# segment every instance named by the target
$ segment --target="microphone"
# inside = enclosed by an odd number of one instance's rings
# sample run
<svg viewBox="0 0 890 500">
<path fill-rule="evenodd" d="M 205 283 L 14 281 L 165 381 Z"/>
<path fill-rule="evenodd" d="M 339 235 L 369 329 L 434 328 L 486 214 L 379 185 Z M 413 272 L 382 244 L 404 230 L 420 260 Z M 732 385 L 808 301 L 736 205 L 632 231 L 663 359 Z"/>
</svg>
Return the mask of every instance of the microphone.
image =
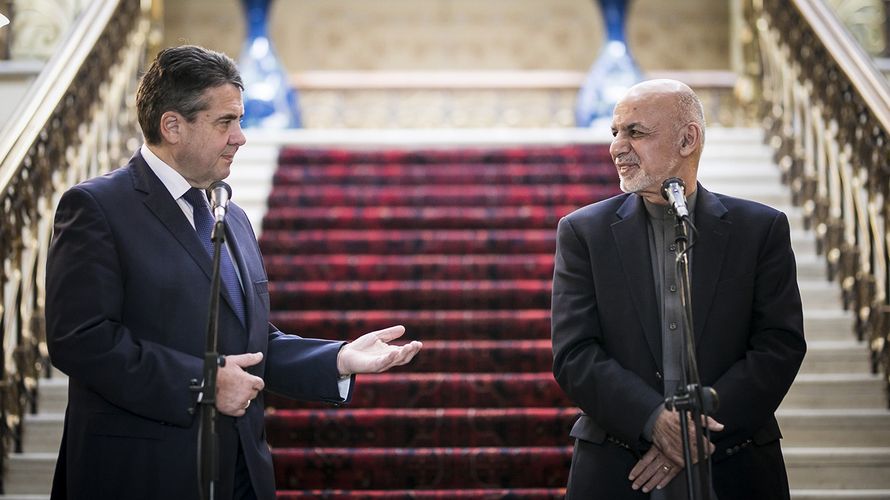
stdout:
<svg viewBox="0 0 890 500">
<path fill-rule="evenodd" d="M 681 179 L 676 177 L 672 177 L 665 180 L 662 185 L 662 196 L 674 207 L 677 217 L 684 218 L 688 218 L 689 214 L 685 197 L 685 182 Z"/>
<path fill-rule="evenodd" d="M 225 217 L 228 203 L 232 193 L 231 188 L 228 184 L 222 181 L 216 181 L 206 189 L 209 194 L 211 206 L 211 210 L 214 216 L 215 222 L 222 222 Z"/>
</svg>

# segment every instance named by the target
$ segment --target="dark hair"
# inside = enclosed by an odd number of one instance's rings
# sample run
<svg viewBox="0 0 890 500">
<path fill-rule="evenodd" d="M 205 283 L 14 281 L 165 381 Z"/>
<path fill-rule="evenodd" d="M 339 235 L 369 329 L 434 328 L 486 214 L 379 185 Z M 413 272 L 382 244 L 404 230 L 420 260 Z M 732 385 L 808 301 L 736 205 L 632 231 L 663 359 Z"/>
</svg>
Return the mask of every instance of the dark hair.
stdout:
<svg viewBox="0 0 890 500">
<path fill-rule="evenodd" d="M 161 116 L 168 111 L 175 111 L 192 123 L 199 112 L 207 108 L 208 104 L 204 94 L 205 90 L 227 84 L 231 84 L 243 90 L 243 84 L 235 63 L 231 58 L 224 54 L 193 45 L 186 45 L 164 49 L 160 52 L 143 76 L 136 94 L 136 104 L 139 123 L 147 144 L 157 144 L 161 142 L 160 123 Z"/>
</svg>

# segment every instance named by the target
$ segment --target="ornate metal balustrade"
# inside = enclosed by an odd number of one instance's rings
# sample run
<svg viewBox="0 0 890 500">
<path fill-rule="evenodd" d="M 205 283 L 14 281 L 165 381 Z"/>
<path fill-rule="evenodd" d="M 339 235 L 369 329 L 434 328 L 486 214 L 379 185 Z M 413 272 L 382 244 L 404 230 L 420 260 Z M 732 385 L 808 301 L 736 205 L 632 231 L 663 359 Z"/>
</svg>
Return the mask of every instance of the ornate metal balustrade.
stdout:
<svg viewBox="0 0 890 500">
<path fill-rule="evenodd" d="M 888 273 L 890 237 L 887 232 L 890 210 L 890 88 L 868 57 L 822 0 L 746 0 L 748 74 L 760 89 L 762 96 L 760 112 L 785 180 L 791 187 L 795 203 L 803 207 L 806 223 L 816 231 L 819 252 L 826 257 L 829 278 L 840 282 L 845 307 L 855 313 L 855 335 L 869 343 L 874 371 L 881 370 L 890 389 L 890 277 Z"/>
<path fill-rule="evenodd" d="M 21 451 L 21 424 L 24 413 L 36 411 L 37 380 L 51 373 L 46 350 L 44 316 L 44 279 L 46 255 L 51 235 L 54 209 L 62 192 L 76 182 L 109 170 L 124 162 L 138 143 L 139 134 L 133 109 L 138 72 L 143 65 L 150 25 L 147 12 L 151 0 L 107 0 L 90 4 L 68 38 L 48 63 L 28 93 L 17 115 L 0 134 L 0 318 L 0 377 L 0 461 L 11 452 Z"/>
</svg>

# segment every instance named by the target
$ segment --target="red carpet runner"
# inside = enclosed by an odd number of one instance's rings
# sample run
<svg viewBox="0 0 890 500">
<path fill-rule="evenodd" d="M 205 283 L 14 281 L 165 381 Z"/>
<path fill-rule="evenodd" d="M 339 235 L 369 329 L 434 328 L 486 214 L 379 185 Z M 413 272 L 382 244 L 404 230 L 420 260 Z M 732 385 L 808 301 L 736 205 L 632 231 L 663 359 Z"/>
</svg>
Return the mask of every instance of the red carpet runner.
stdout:
<svg viewBox="0 0 890 500">
<path fill-rule="evenodd" d="M 270 278 L 273 320 L 282 330 L 342 340 L 393 324 L 405 324 L 409 337 L 424 340 L 425 348 L 412 364 L 385 374 L 359 376 L 352 405 L 340 408 L 289 401 L 269 395 L 266 431 L 273 450 L 280 499 L 316 498 L 561 499 L 571 456 L 569 430 L 577 412 L 559 389 L 550 372 L 549 305 L 557 219 L 577 207 L 617 193 L 617 180 L 605 146 L 571 146 L 554 148 L 480 150 L 354 151 L 283 150 L 261 239 Z"/>
</svg>

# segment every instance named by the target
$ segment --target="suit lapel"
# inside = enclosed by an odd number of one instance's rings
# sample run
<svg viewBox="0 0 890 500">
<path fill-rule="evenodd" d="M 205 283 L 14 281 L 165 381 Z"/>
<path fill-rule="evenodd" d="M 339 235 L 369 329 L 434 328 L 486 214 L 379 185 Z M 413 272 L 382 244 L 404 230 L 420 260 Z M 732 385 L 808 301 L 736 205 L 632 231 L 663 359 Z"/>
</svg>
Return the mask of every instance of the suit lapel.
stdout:
<svg viewBox="0 0 890 500">
<path fill-rule="evenodd" d="M 701 339 L 705 322 L 713 300 L 715 289 L 720 277 L 732 224 L 723 218 L 727 210 L 718 198 L 698 184 L 697 188 L 699 193 L 696 206 L 695 223 L 699 235 L 692 248 L 692 297 L 695 338 L 698 344 Z"/>
<path fill-rule="evenodd" d="M 198 238 L 194 228 L 189 223 L 181 209 L 160 180 L 151 170 L 138 151 L 130 163 L 134 184 L 134 189 L 145 194 L 143 201 L 149 210 L 164 224 L 174 237 L 183 247 L 209 279 L 211 275 L 211 261 L 206 251 Z"/>
<path fill-rule="evenodd" d="M 645 212 L 641 198 L 637 195 L 630 195 L 616 212 L 619 220 L 611 225 L 612 235 L 615 240 L 621 265 L 625 275 L 630 293 L 647 342 L 655 362 L 660 370 L 662 367 L 662 347 L 661 336 L 658 320 L 658 304 L 656 298 L 654 278 L 652 272 Z"/>
<path fill-rule="evenodd" d="M 147 207 L 165 226 L 191 257 L 210 281 L 212 275 L 212 261 L 205 248 L 199 239 L 195 230 L 184 215 L 181 209 L 164 185 L 147 164 L 138 151 L 131 160 L 130 164 L 135 190 L 145 194 L 143 202 Z M 227 305 L 234 313 L 234 308 L 226 292 L 219 293 Z M 242 273 L 243 288 L 253 285 L 251 281 L 245 281 L 245 277 Z"/>
<path fill-rule="evenodd" d="M 266 330 L 258 299 L 254 283 L 255 279 L 265 274 L 254 270 L 254 266 L 263 264 L 260 257 L 249 250 L 255 248 L 253 231 L 242 217 L 236 217 L 234 211 L 226 217 L 227 228 L 226 232 L 233 253 L 233 257 L 241 275 L 241 279 L 244 292 L 249 337 L 248 339 L 247 352 L 256 352 L 261 351 L 266 340 Z M 258 319 L 262 324 L 254 325 Z"/>
</svg>

